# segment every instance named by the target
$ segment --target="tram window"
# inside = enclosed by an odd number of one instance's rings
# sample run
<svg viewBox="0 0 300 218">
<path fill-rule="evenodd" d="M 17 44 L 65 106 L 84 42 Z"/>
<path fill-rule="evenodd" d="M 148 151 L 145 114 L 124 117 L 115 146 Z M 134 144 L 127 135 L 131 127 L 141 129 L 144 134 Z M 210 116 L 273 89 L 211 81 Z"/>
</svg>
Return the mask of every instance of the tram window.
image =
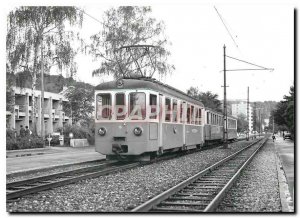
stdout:
<svg viewBox="0 0 300 218">
<path fill-rule="evenodd" d="M 172 110 L 173 114 L 172 118 L 172 122 L 177 122 L 177 100 L 173 99 Z"/>
<path fill-rule="evenodd" d="M 207 117 L 206 115 L 207 119 L 207 124 L 209 124 L 209 119 L 210 121 L 209 116 L 209 112 L 207 112 Z"/>
<path fill-rule="evenodd" d="M 202 112 L 200 108 L 199 110 L 198 117 L 199 125 L 202 125 L 201 119 L 202 121 L 201 117 L 202 118 L 201 112 Z"/>
<path fill-rule="evenodd" d="M 199 123 L 199 111 L 197 107 L 195 107 L 195 124 L 198 125 Z"/>
<path fill-rule="evenodd" d="M 130 119 L 134 120 L 138 120 L 145 119 L 146 117 L 146 97 L 145 93 L 139 92 L 133 92 L 129 94 L 129 113 Z"/>
<path fill-rule="evenodd" d="M 179 103 L 180 113 L 180 122 L 183 123 L 184 123 L 183 112 L 183 104 L 181 103 Z"/>
<path fill-rule="evenodd" d="M 150 109 L 151 107 L 150 113 L 151 113 L 149 117 L 151 119 L 156 119 L 157 117 L 157 96 L 158 95 L 150 94 Z"/>
<path fill-rule="evenodd" d="M 107 93 L 102 93 L 104 94 L 97 94 L 96 99 L 97 115 L 96 114 L 97 119 L 111 119 L 111 107 L 112 109 L 111 100 L 111 94 Z"/>
<path fill-rule="evenodd" d="M 170 122 L 171 120 L 171 100 L 169 98 L 165 98 L 165 122 Z"/>
<path fill-rule="evenodd" d="M 124 120 L 126 115 L 125 112 L 126 114 L 125 107 L 125 94 L 123 93 L 117 93 L 116 96 L 116 119 L 119 120 Z"/>
<path fill-rule="evenodd" d="M 190 106 L 188 103 L 187 108 L 187 118 L 186 116 L 187 120 L 186 118 L 188 124 L 190 124 L 190 119 L 191 113 Z"/>
<path fill-rule="evenodd" d="M 192 104 L 191 109 L 191 124 L 194 124 L 195 122 L 194 111 L 194 107 Z"/>
</svg>

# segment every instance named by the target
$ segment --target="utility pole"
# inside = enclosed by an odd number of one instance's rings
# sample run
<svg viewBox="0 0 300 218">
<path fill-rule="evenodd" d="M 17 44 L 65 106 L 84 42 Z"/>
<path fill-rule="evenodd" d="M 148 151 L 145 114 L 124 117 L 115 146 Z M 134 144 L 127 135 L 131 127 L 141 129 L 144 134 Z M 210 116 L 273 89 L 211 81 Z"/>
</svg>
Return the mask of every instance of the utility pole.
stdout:
<svg viewBox="0 0 300 218">
<path fill-rule="evenodd" d="M 273 117 L 273 135 L 274 133 L 274 115 Z"/>
<path fill-rule="evenodd" d="M 271 68 L 266 68 L 249 62 L 242 60 L 226 55 L 226 47 L 224 43 L 224 45 L 224 88 L 224 110 L 223 108 L 224 126 L 223 137 L 224 143 L 223 148 L 227 148 L 228 146 L 227 142 L 228 140 L 227 120 L 227 115 L 226 88 L 226 71 L 240 71 L 259 70 L 268 70 L 272 71 L 275 69 Z M 226 57 L 234 60 L 248 64 L 256 67 L 257 68 L 237 69 L 226 69 Z M 249 128 L 250 130 L 249 123 L 249 88 L 248 86 L 248 91 L 247 110 L 247 115 L 248 127 L 247 140 L 249 140 Z"/>
<path fill-rule="evenodd" d="M 224 141 L 223 148 L 228 148 L 227 140 L 228 140 L 227 117 L 227 109 L 226 92 L 226 48 L 225 43 L 223 48 L 224 50 L 224 104 L 223 102 L 224 106 L 223 112 L 224 120 L 224 124 L 223 139 Z"/>
<path fill-rule="evenodd" d="M 249 138 L 250 125 L 249 118 L 249 85 L 247 88 L 247 122 L 248 126 L 247 130 L 246 139 L 248 142 Z"/>
<path fill-rule="evenodd" d="M 44 118 L 44 65 L 43 60 L 44 62 L 43 51 L 43 36 L 41 39 L 41 135 L 44 140 L 45 135 Z"/>
<path fill-rule="evenodd" d="M 259 108 L 259 136 L 260 138 L 261 130 L 262 123 L 261 120 L 261 108 Z"/>
</svg>

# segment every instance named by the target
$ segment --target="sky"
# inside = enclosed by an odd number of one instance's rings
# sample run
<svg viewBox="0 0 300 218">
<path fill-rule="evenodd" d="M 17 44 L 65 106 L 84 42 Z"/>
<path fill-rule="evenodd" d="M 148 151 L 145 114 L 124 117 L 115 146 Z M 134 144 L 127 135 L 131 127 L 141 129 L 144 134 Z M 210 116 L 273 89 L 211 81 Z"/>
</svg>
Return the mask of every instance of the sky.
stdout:
<svg viewBox="0 0 300 218">
<path fill-rule="evenodd" d="M 171 52 L 169 62 L 175 65 L 175 69 L 171 75 L 161 78 L 161 81 L 185 92 L 192 86 L 197 87 L 203 92 L 210 91 L 219 95 L 219 100 L 223 99 L 223 58 L 223 46 L 226 45 L 226 54 L 230 56 L 268 68 L 274 68 L 274 71 L 265 70 L 241 71 L 233 71 L 227 72 L 227 99 L 238 99 L 247 100 L 247 86 L 250 90 L 250 102 L 270 100 L 280 101 L 284 95 L 288 95 L 290 86 L 294 84 L 294 9 L 297 1 L 281 0 L 269 1 L 265 0 L 257 1 L 195 1 L 191 0 L 185 1 L 176 0 L 148 1 L 74 1 L 67 0 L 65 1 L 46 1 L 46 5 L 73 5 L 82 7 L 88 14 L 100 21 L 102 20 L 103 12 L 111 7 L 116 7 L 122 5 L 147 5 L 152 7 L 152 16 L 164 22 L 166 27 L 165 33 L 172 44 L 169 48 Z M 76 58 L 78 66 L 77 79 L 95 85 L 112 79 L 112 77 L 92 77 L 92 71 L 100 65 L 99 59 L 96 63 L 90 55 L 78 54 Z M 101 30 L 101 24 L 91 17 L 84 15 L 83 25 L 80 31 L 82 37 L 88 42 L 91 35 L 95 34 Z M 252 66 L 226 58 L 226 69 L 234 69 L 257 68 Z M 23 1 L 8 1 L 3 10 L 7 13 L 13 8 L 19 5 L 24 5 Z M 0 25 L 5 27 L 6 16 L 2 16 Z M 27 5 L 37 5 L 35 1 L 27 1 Z M 215 6 L 226 25 L 225 27 L 217 13 Z M 5 36 L 2 31 L 2 37 L 5 43 Z M 1 55 L 5 59 L 5 52 Z M 230 35 L 235 39 L 233 41 Z"/>
<path fill-rule="evenodd" d="M 204 92 L 210 91 L 219 95 L 219 99 L 223 99 L 223 82 L 224 76 L 223 71 L 223 46 L 226 45 L 226 55 L 253 63 L 266 68 L 273 68 L 274 70 L 233 71 L 227 72 L 227 99 L 247 99 L 247 86 L 250 91 L 250 102 L 270 100 L 279 101 L 289 92 L 290 87 L 294 82 L 294 4 L 286 3 L 254 3 L 242 4 L 234 3 L 230 4 L 210 3 L 201 4 L 196 2 L 186 3 L 179 2 L 175 4 L 166 3 L 162 4 L 150 4 L 153 10 L 152 16 L 165 22 L 166 28 L 165 33 L 172 44 L 170 48 L 171 54 L 168 61 L 176 66 L 172 74 L 160 79 L 165 83 L 184 91 L 193 86 Z M 90 55 L 78 55 L 77 59 L 78 65 L 77 79 L 94 85 L 113 79 L 110 77 L 92 77 L 92 71 L 99 66 L 99 61 L 94 62 Z M 101 27 L 100 23 L 85 14 L 81 31 L 82 37 L 88 40 L 90 36 L 100 31 Z M 113 5 L 107 4 L 88 4 L 82 5 L 86 13 L 101 21 L 104 11 Z M 226 69 L 241 69 L 258 68 L 226 57 Z M 217 13 L 216 8 L 226 24 L 226 28 Z"/>
</svg>

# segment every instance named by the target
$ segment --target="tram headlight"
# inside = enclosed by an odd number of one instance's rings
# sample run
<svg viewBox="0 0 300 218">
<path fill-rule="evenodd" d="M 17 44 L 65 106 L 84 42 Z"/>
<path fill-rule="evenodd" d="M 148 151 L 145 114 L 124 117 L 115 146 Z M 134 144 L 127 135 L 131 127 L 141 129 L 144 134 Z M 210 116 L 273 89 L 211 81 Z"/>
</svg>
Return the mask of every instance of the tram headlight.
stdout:
<svg viewBox="0 0 300 218">
<path fill-rule="evenodd" d="M 100 127 L 98 131 L 98 132 L 100 136 L 104 136 L 106 133 L 106 129 L 104 127 Z"/>
<path fill-rule="evenodd" d="M 133 131 L 136 136 L 140 136 L 141 135 L 143 131 L 142 128 L 138 127 L 135 127 Z"/>
</svg>

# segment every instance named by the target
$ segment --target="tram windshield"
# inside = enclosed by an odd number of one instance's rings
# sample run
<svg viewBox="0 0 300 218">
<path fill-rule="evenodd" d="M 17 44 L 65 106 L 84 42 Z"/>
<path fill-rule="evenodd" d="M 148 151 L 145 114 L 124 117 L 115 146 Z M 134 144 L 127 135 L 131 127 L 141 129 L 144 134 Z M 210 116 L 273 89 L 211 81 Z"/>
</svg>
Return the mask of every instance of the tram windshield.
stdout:
<svg viewBox="0 0 300 218">
<path fill-rule="evenodd" d="M 124 120 L 126 115 L 125 100 L 125 94 L 123 93 L 118 93 L 114 96 L 116 96 L 116 108 L 115 106 L 116 112 L 116 119 L 119 120 Z"/>
<path fill-rule="evenodd" d="M 146 97 L 145 93 L 139 92 L 133 92 L 129 94 L 129 118 L 133 120 L 142 120 L 146 118 Z"/>
<path fill-rule="evenodd" d="M 103 94 L 98 94 L 96 97 L 96 109 L 97 113 L 96 114 L 96 118 L 99 120 L 110 120 L 111 118 L 112 105 L 111 102 L 111 94 L 107 93 L 101 93 Z"/>
</svg>

